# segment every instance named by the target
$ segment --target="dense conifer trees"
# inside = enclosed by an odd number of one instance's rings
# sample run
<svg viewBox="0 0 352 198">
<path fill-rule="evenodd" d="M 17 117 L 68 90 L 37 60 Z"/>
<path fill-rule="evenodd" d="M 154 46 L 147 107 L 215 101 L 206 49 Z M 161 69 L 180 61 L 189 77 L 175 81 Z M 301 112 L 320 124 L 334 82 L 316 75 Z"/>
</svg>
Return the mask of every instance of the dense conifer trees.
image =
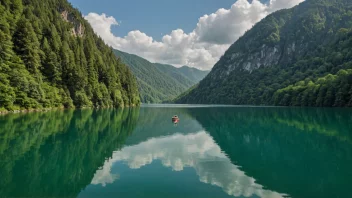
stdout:
<svg viewBox="0 0 352 198">
<path fill-rule="evenodd" d="M 105 45 L 101 38 L 95 35 L 91 27 L 83 18 L 80 12 L 72 7 L 66 0 L 0 0 L 0 108 L 9 110 L 58 107 L 115 107 L 139 105 L 140 101 L 136 81 L 129 69 L 116 58 L 111 48 Z"/>
</svg>

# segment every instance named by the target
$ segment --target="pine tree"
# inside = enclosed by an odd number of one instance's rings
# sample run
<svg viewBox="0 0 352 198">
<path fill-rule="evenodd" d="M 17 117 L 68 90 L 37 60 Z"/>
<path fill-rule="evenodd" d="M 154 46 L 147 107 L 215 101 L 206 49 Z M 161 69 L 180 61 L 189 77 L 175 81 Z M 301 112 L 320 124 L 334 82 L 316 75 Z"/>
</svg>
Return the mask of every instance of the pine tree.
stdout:
<svg viewBox="0 0 352 198">
<path fill-rule="evenodd" d="M 41 53 L 39 41 L 38 40 L 31 24 L 27 19 L 23 18 L 21 18 L 18 23 L 17 26 L 17 30 L 14 35 L 13 39 L 16 53 L 19 55 L 24 62 L 29 72 L 36 76 L 40 75 L 38 70 L 40 67 L 40 53 Z"/>
</svg>

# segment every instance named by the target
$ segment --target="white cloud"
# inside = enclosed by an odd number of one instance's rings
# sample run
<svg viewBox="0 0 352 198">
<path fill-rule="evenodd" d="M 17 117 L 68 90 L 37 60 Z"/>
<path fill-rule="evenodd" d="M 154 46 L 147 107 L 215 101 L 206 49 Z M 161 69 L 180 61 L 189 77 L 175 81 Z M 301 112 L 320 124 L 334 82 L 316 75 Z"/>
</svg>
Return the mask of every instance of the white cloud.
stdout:
<svg viewBox="0 0 352 198">
<path fill-rule="evenodd" d="M 281 9 L 290 8 L 304 1 L 305 0 L 270 0 L 269 7 L 270 11 L 273 12 Z"/>
<path fill-rule="evenodd" d="M 104 165 L 101 170 L 97 170 L 91 183 L 95 185 L 101 184 L 103 186 L 114 182 L 117 178 L 115 174 L 111 173 L 111 167 L 117 162 L 123 162 L 127 164 L 130 169 L 139 169 L 156 161 L 161 161 L 163 166 L 168 167 L 174 171 L 181 171 L 186 167 L 190 167 L 194 168 L 201 182 L 220 187 L 228 194 L 237 197 L 241 196 L 250 197 L 255 195 L 259 197 L 277 198 L 285 196 L 284 194 L 264 189 L 261 185 L 256 183 L 255 179 L 246 175 L 238 166 L 234 165 L 228 157 L 222 152 L 220 147 L 215 142 L 210 135 L 203 131 L 197 133 L 185 135 L 177 134 L 170 136 L 150 139 L 137 145 L 126 147 L 119 151 L 114 152 L 112 158 L 105 161 Z"/>
<path fill-rule="evenodd" d="M 200 17 L 195 29 L 190 33 L 186 33 L 181 29 L 174 30 L 169 34 L 163 36 L 160 42 L 154 40 L 153 38 L 138 30 L 132 31 L 123 37 L 115 36 L 111 31 L 111 26 L 120 24 L 111 16 L 109 17 L 104 14 L 89 13 L 85 18 L 89 21 L 96 33 L 101 36 L 106 43 L 114 48 L 141 56 L 153 62 L 157 62 L 171 64 L 178 66 L 186 65 L 203 69 L 210 69 L 216 63 L 226 50 L 233 43 L 242 35 L 256 23 L 269 14 L 280 9 L 292 7 L 305 0 L 272 0 L 267 4 L 262 3 L 258 0 L 253 0 L 251 4 L 246 0 L 239 0 L 232 5 L 230 9 L 226 9 L 222 8 L 214 13 Z"/>
<path fill-rule="evenodd" d="M 251 4 L 246 0 L 238 0 L 229 10 L 223 9 L 219 9 L 217 12 L 210 15 L 206 15 L 200 18 L 195 31 L 199 35 L 200 41 L 218 44 L 231 44 L 247 30 L 251 28 L 253 24 L 254 24 L 260 20 L 268 14 L 266 5 L 261 3 L 257 0 L 254 0 Z"/>
</svg>

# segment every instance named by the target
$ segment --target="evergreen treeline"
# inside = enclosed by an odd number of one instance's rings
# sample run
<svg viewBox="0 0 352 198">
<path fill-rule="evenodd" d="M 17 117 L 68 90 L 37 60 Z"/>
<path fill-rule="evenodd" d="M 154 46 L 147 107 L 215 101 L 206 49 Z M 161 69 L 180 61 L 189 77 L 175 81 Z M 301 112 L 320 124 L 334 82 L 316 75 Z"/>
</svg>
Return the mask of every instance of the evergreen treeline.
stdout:
<svg viewBox="0 0 352 198">
<path fill-rule="evenodd" d="M 352 92 L 351 73 L 347 70 L 352 68 L 352 0 L 307 0 L 292 9 L 281 10 L 270 15 L 257 24 L 242 37 L 234 43 L 214 67 L 210 74 L 195 87 L 175 100 L 179 103 L 199 103 L 206 104 L 269 105 L 312 106 L 352 106 Z"/>
<path fill-rule="evenodd" d="M 126 64 L 128 65 L 133 73 L 137 78 L 138 85 L 140 94 L 141 102 L 146 103 L 160 103 L 174 98 L 192 86 L 196 84 L 206 76 L 210 72 L 196 69 L 185 66 L 179 68 L 169 65 L 154 63 L 152 63 L 138 56 L 131 54 L 126 53 L 118 50 L 114 50 L 116 55 Z"/>
<path fill-rule="evenodd" d="M 275 105 L 286 106 L 319 106 L 317 107 L 326 106 L 335 106 L 339 107 L 344 106 L 352 106 L 352 68 L 347 70 L 341 70 L 335 75 L 330 74 L 314 81 L 308 79 L 289 86 L 280 90 L 276 91 L 274 97 L 273 97 Z"/>
<path fill-rule="evenodd" d="M 0 0 L 0 106 L 1 110 L 34 109 L 56 107 L 110 107 L 131 106 L 139 104 L 139 96 L 135 79 L 127 67 L 115 58 L 112 49 L 105 45 L 102 39 L 95 35 L 90 25 L 83 18 L 81 13 L 75 9 L 65 0 Z"/>
</svg>

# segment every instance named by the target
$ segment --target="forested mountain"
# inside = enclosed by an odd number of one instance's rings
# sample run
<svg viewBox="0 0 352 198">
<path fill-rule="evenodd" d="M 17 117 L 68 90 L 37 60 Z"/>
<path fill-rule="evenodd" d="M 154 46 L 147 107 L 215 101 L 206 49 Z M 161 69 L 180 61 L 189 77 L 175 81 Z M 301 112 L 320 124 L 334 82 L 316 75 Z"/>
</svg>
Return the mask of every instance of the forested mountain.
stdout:
<svg viewBox="0 0 352 198">
<path fill-rule="evenodd" d="M 224 55 L 214 67 L 208 76 L 195 87 L 179 97 L 175 102 L 182 103 L 196 103 L 239 104 L 298 106 L 352 106 L 352 0 L 307 0 L 294 8 L 278 11 L 268 16 L 248 31 L 230 47 Z"/>
<path fill-rule="evenodd" d="M 117 60 L 113 52 L 94 32 L 88 22 L 84 20 L 81 13 L 75 9 L 65 0 L 0 0 L 0 109 L 14 110 L 21 109 L 35 109 L 55 107 L 110 107 L 131 106 L 140 104 L 136 80 L 128 68 Z"/>
<path fill-rule="evenodd" d="M 138 56 L 131 54 L 126 53 L 118 50 L 114 50 L 117 57 L 122 60 L 122 62 L 128 65 L 132 71 L 132 72 L 137 78 L 141 100 L 141 102 L 146 103 L 159 103 L 167 100 L 171 100 L 197 83 L 205 77 L 210 71 L 204 71 L 184 66 L 180 68 L 177 68 L 173 66 L 164 64 L 152 63 Z"/>
<path fill-rule="evenodd" d="M 163 64 L 155 63 L 154 65 L 158 67 L 161 70 L 171 75 L 174 75 L 176 79 L 178 75 L 185 77 L 188 81 L 190 81 L 192 86 L 196 84 L 201 80 L 205 78 L 205 76 L 211 71 L 206 71 L 200 70 L 196 68 L 192 68 L 187 66 L 183 66 L 179 68 L 177 68 L 173 66 L 165 64 Z M 184 84 L 186 84 L 187 86 L 190 85 L 185 83 L 188 83 L 189 82 L 184 82 Z"/>
</svg>

